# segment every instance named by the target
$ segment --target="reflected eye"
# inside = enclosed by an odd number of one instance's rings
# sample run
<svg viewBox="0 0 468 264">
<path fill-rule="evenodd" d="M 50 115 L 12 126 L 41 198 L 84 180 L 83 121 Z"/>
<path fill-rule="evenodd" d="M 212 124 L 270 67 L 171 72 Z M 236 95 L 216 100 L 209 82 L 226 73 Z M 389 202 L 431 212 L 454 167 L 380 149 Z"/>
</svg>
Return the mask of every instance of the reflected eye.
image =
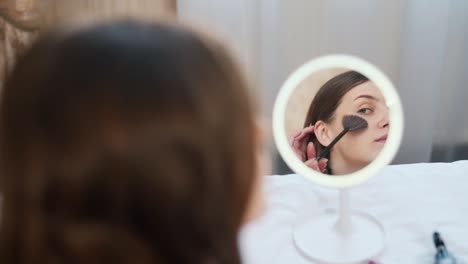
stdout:
<svg viewBox="0 0 468 264">
<path fill-rule="evenodd" d="M 365 114 L 369 114 L 373 112 L 373 110 L 369 108 L 362 108 L 358 110 L 358 113 Z"/>
</svg>

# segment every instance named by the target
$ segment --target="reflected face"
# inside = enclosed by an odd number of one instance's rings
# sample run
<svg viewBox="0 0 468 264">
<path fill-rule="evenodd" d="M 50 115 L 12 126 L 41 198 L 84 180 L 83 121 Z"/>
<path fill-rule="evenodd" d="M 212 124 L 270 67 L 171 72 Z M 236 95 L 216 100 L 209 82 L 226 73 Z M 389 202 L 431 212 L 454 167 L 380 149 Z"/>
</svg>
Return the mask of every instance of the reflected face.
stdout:
<svg viewBox="0 0 468 264">
<path fill-rule="evenodd" d="M 330 154 L 331 168 L 336 172 L 351 173 L 364 167 L 375 159 L 382 149 L 386 141 L 389 129 L 389 113 L 382 94 L 372 81 L 368 81 L 353 88 L 343 96 L 342 100 L 335 112 L 333 120 L 329 125 L 330 134 L 336 137 L 343 129 L 342 122 L 344 115 L 357 115 L 365 119 L 368 123 L 368 128 L 352 132 L 348 132 L 333 148 Z"/>
</svg>

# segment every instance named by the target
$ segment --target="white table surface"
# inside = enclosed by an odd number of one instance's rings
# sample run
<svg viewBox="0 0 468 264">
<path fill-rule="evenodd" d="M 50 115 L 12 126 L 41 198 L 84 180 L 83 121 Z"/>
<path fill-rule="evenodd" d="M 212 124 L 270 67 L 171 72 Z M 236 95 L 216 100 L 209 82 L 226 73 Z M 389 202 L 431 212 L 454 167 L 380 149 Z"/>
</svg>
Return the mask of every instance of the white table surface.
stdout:
<svg viewBox="0 0 468 264">
<path fill-rule="evenodd" d="M 468 259 L 468 161 L 458 161 L 451 163 L 425 163 L 387 166 L 378 174 L 365 183 L 350 190 L 351 209 L 365 211 L 380 220 L 386 230 L 386 248 L 375 260 L 379 263 L 433 263 L 435 249 L 432 240 L 432 231 L 439 231 L 448 249 L 466 264 Z M 337 190 L 321 187 L 296 174 L 264 176 L 264 190 L 266 198 L 266 208 L 262 216 L 245 226 L 242 231 L 240 240 L 243 259 L 245 264 L 273 264 L 278 263 L 287 264 L 316 263 L 301 254 L 294 245 L 292 238 L 293 226 L 305 212 L 320 212 L 327 208 L 337 208 L 339 195 Z"/>
</svg>

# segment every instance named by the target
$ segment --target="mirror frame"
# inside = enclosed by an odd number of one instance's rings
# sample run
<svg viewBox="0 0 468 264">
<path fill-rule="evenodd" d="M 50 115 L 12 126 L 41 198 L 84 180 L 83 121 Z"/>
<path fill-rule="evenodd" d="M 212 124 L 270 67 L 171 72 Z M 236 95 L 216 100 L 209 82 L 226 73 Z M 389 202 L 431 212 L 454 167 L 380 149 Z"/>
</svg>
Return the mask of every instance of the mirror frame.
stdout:
<svg viewBox="0 0 468 264">
<path fill-rule="evenodd" d="M 328 55 L 311 60 L 300 67 L 289 76 L 281 88 L 274 103 L 273 116 L 272 122 L 274 139 L 279 152 L 286 163 L 294 172 L 314 182 L 323 186 L 335 188 L 345 188 L 357 185 L 365 181 L 376 174 L 393 160 L 400 146 L 404 127 L 403 112 L 400 98 L 394 86 L 387 76 L 375 66 L 364 60 L 354 56 L 346 55 Z M 353 173 L 331 177 L 313 170 L 298 159 L 288 141 L 285 127 L 286 109 L 291 96 L 299 85 L 308 77 L 314 73 L 324 69 L 338 67 L 357 71 L 369 78 L 381 91 L 386 101 L 389 111 L 390 128 L 387 141 L 382 150 L 375 160 L 362 169 Z"/>
</svg>

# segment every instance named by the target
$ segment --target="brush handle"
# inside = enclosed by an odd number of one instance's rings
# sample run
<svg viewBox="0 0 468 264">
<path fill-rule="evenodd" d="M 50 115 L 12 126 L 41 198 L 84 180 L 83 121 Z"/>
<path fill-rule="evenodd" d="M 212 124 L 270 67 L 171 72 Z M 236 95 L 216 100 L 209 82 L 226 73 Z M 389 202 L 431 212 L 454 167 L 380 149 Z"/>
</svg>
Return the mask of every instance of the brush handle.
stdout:
<svg viewBox="0 0 468 264">
<path fill-rule="evenodd" d="M 348 129 L 344 129 L 327 147 L 323 150 L 321 154 L 317 156 L 316 160 L 318 161 L 322 158 L 327 155 L 333 146 L 350 130 Z"/>
</svg>

